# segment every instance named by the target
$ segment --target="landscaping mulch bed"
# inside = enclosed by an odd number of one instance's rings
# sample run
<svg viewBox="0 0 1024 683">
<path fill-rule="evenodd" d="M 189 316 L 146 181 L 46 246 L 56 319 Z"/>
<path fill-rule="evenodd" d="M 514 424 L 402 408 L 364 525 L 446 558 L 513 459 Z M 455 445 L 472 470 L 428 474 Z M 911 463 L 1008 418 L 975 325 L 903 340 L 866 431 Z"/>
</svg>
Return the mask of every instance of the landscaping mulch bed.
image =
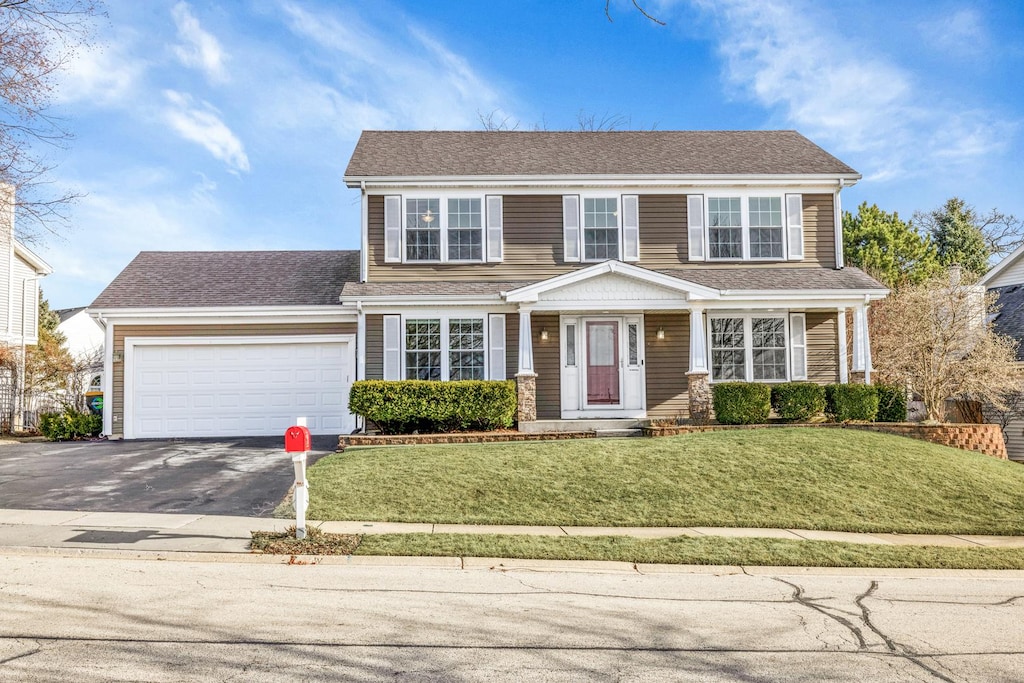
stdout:
<svg viewBox="0 0 1024 683">
<path fill-rule="evenodd" d="M 251 548 L 255 553 L 290 555 L 351 555 L 362 542 L 362 536 L 355 534 L 338 534 L 324 532 L 316 527 L 306 527 L 307 535 L 304 540 L 295 539 L 295 527 L 291 526 L 283 532 L 272 532 L 256 531 L 252 532 Z"/>
</svg>

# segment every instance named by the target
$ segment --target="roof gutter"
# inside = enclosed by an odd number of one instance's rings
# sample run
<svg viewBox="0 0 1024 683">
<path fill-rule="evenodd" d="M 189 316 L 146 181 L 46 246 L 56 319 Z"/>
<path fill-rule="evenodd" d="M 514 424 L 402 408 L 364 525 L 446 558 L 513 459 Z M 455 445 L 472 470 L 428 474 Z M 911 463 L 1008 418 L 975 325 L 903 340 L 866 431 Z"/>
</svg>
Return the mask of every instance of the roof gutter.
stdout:
<svg viewBox="0 0 1024 683">
<path fill-rule="evenodd" d="M 448 176 L 387 175 L 377 176 L 347 176 L 343 179 L 349 188 L 386 188 L 408 186 L 427 187 L 454 186 L 469 187 L 492 186 L 531 186 L 544 187 L 585 185 L 631 187 L 707 186 L 768 185 L 795 185 L 818 184 L 825 186 L 835 185 L 837 181 L 850 187 L 863 177 L 858 173 L 818 173 L 814 174 L 567 174 L 545 175 L 534 174 L 514 175 L 491 174 Z"/>
</svg>

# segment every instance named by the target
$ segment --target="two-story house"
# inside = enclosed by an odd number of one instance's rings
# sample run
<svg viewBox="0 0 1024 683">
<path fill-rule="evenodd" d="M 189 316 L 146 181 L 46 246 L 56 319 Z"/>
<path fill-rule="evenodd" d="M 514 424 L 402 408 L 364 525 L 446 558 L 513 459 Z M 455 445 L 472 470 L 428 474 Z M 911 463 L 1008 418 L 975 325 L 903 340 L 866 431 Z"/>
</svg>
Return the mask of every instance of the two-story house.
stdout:
<svg viewBox="0 0 1024 683">
<path fill-rule="evenodd" d="M 345 183 L 361 191 L 360 252 L 309 252 L 316 275 L 296 274 L 302 259 L 285 253 L 141 254 L 94 303 L 93 311 L 106 326 L 111 397 L 104 431 L 129 437 L 274 432 L 308 408 L 314 433 L 355 427 L 342 398 L 351 379 L 515 379 L 519 389 L 519 429 L 560 429 L 569 421 L 686 416 L 709 405 L 709 386 L 719 381 L 870 381 L 867 307 L 888 291 L 858 269 L 842 267 L 840 192 L 860 179 L 855 171 L 794 131 L 509 132 L 363 132 L 345 174 Z M 280 353 L 280 377 L 293 381 L 274 406 L 259 381 L 274 369 L 268 356 L 253 351 L 269 344 Z M 335 372 L 333 382 L 301 369 Z"/>
</svg>

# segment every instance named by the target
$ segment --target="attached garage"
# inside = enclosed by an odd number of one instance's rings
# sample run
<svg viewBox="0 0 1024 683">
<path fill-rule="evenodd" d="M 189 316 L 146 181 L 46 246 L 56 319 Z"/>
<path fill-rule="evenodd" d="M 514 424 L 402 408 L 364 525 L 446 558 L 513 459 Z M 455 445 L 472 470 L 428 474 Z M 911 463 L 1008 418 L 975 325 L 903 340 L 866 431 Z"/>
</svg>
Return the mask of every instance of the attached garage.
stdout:
<svg viewBox="0 0 1024 683">
<path fill-rule="evenodd" d="M 142 252 L 123 270 L 89 308 L 105 332 L 103 433 L 114 439 L 274 436 L 282 439 L 286 429 L 304 416 L 313 435 L 340 435 L 354 431 L 357 420 L 346 410 L 351 386 L 357 375 L 358 308 L 338 301 L 343 285 L 359 279 L 359 253 L 354 251 L 277 251 L 269 252 Z"/>
<path fill-rule="evenodd" d="M 147 438 L 280 435 L 302 415 L 313 434 L 343 434 L 354 430 L 355 422 L 347 409 L 347 399 L 354 375 L 355 345 L 352 337 L 319 335 L 306 337 L 125 338 L 125 393 L 124 438 Z"/>
</svg>

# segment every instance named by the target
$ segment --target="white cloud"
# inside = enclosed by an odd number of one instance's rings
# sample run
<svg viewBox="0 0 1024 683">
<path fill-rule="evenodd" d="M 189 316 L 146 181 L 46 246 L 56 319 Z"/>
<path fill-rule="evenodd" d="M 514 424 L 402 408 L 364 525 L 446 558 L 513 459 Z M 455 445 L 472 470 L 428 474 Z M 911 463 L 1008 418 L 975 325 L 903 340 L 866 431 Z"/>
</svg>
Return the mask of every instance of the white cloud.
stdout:
<svg viewBox="0 0 1024 683">
<path fill-rule="evenodd" d="M 171 90 L 165 90 L 164 94 L 170 105 L 165 111 L 165 120 L 183 138 L 201 145 L 216 158 L 224 162 L 237 171 L 250 171 L 250 164 L 242 143 L 226 124 L 221 119 L 217 110 L 206 102 L 196 105 L 190 96 Z"/>
<path fill-rule="evenodd" d="M 330 70 L 333 81 L 327 88 L 333 92 L 326 98 L 342 109 L 341 116 L 352 116 L 357 122 L 351 128 L 409 127 L 414 128 L 479 128 L 478 112 L 498 111 L 504 117 L 508 98 L 478 72 L 461 56 L 446 47 L 444 43 L 404 18 L 390 22 L 384 31 L 363 23 L 349 13 L 344 20 L 329 14 L 313 14 L 298 5 L 287 3 L 283 7 L 288 26 L 297 36 L 315 43 L 331 60 Z"/>
<path fill-rule="evenodd" d="M 106 46 L 95 46 L 83 48 L 77 52 L 62 73 L 61 82 L 54 92 L 54 98 L 57 103 L 86 103 L 103 106 L 117 106 L 130 99 L 148 65 L 146 61 L 130 56 L 124 48 L 130 41 L 129 36 L 122 36 Z"/>
<path fill-rule="evenodd" d="M 775 0 L 694 0 L 699 9 L 721 21 L 720 53 L 726 62 L 726 80 L 737 89 L 736 93 L 778 112 L 785 121 L 813 139 L 839 151 L 860 153 L 870 164 L 864 175 L 873 180 L 926 173 L 938 164 L 977 162 L 1003 149 L 1014 127 L 989 112 L 963 108 L 960 101 L 947 102 L 923 89 L 912 73 L 876 51 L 857 44 L 856 36 L 840 35 L 817 15 L 814 5 Z"/>
<path fill-rule="evenodd" d="M 987 50 L 988 38 L 982 19 L 974 8 L 961 8 L 951 13 L 941 15 L 932 20 L 922 23 L 919 28 L 925 45 L 940 53 L 951 54 L 959 57 L 983 55 Z"/>
<path fill-rule="evenodd" d="M 178 37 L 184 42 L 173 47 L 176 56 L 186 66 L 200 69 L 213 82 L 223 82 L 227 80 L 224 52 L 218 40 L 203 28 L 193 14 L 189 5 L 185 2 L 180 2 L 172 8 L 172 13 L 178 32 Z"/>
</svg>

